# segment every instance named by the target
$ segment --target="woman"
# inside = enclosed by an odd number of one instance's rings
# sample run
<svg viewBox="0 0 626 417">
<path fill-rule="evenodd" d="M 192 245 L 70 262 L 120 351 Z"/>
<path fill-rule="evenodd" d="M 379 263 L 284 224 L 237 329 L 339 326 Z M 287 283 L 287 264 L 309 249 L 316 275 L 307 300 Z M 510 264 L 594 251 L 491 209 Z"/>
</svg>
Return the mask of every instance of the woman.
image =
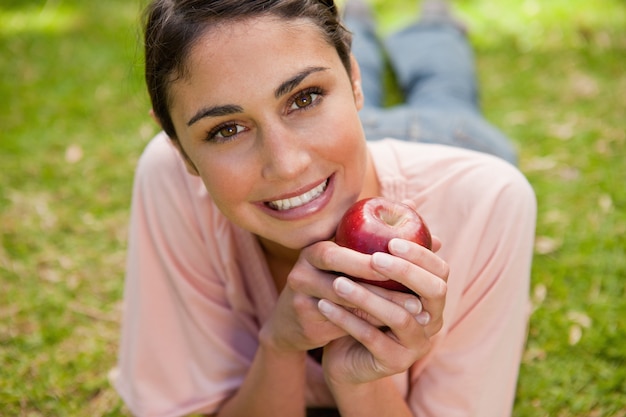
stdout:
<svg viewBox="0 0 626 417">
<path fill-rule="evenodd" d="M 302 416 L 325 412 L 343 416 L 504 416 L 511 410 L 527 319 L 528 285 L 536 205 L 530 185 L 510 163 L 486 154 L 445 146 L 387 139 L 368 143 L 358 114 L 365 104 L 360 68 L 350 50 L 350 35 L 339 22 L 337 9 L 331 0 L 154 0 L 148 10 L 146 26 L 146 76 L 155 118 L 165 130 L 148 145 L 137 167 L 131 219 L 122 343 L 115 385 L 133 413 L 143 416 L 175 416 L 197 413 L 219 416 Z M 422 214 L 436 238 L 433 252 L 400 238 L 391 241 L 388 254 L 362 255 L 331 242 L 340 217 L 354 201 L 373 195 L 410 203 Z M 412 289 L 419 297 L 352 282 L 346 275 L 374 280 L 393 279 Z M 323 347 L 321 364 L 306 353 Z"/>
</svg>

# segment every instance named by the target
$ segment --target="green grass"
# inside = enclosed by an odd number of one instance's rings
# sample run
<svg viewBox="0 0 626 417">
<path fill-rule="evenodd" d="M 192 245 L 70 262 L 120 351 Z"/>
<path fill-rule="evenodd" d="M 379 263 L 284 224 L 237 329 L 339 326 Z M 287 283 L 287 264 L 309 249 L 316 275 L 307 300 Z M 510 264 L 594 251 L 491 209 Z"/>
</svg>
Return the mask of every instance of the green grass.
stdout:
<svg viewBox="0 0 626 417">
<path fill-rule="evenodd" d="M 2 0 L 0 14 L 0 232 L 0 414 L 10 416 L 127 416 L 106 375 L 115 362 L 122 291 L 127 219 L 134 163 L 156 128 L 146 114 L 149 108 L 142 82 L 138 24 L 140 7 L 137 1 L 111 0 L 106 2 Z M 515 409 L 515 416 L 626 416 L 626 193 L 623 186 L 626 181 L 626 3 L 622 0 L 499 0 L 458 0 L 458 11 L 471 24 L 471 39 L 476 47 L 484 109 L 489 119 L 512 137 L 521 153 L 520 166 L 535 188 L 539 203 L 536 253 L 532 283 L 533 313 Z M 384 32 L 407 22 L 416 3 L 408 0 L 376 1 Z"/>
</svg>

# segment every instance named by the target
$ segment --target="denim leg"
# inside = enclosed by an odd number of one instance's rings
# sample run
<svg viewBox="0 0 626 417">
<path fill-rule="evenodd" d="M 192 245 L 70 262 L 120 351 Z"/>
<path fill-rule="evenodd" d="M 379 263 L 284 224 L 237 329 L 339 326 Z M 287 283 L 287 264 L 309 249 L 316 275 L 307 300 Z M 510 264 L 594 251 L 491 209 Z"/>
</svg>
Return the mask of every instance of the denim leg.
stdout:
<svg viewBox="0 0 626 417">
<path fill-rule="evenodd" d="M 391 63 L 401 87 L 405 94 L 407 104 L 414 106 L 429 106 L 438 105 L 445 107 L 462 108 L 479 112 L 478 91 L 473 53 L 465 35 L 451 24 L 419 22 L 391 36 L 385 44 Z"/>
<path fill-rule="evenodd" d="M 352 33 L 353 37 L 352 44 L 352 52 L 358 62 L 361 73 L 362 85 L 365 101 L 365 106 L 378 107 L 382 106 L 383 100 L 383 84 L 382 79 L 385 62 L 381 44 L 377 36 L 372 22 L 357 18 L 347 15 L 343 22 Z"/>
<path fill-rule="evenodd" d="M 386 44 L 389 57 L 399 83 L 406 96 L 406 104 L 387 109 L 366 107 L 361 112 L 361 118 L 368 141 L 388 137 L 417 142 L 436 143 L 465 148 L 496 155 L 514 164 L 518 161 L 516 151 L 508 138 L 482 116 L 479 106 L 478 92 L 472 51 L 464 35 L 451 24 L 426 22 L 421 22 L 391 36 Z"/>
<path fill-rule="evenodd" d="M 447 111 L 434 107 L 430 108 L 426 107 L 418 108 L 406 105 L 399 105 L 391 108 L 377 108 L 367 107 L 360 111 L 360 115 L 366 137 L 370 141 L 391 138 L 415 142 L 440 144 L 473 150 L 494 155 L 508 161 L 513 164 L 517 164 L 517 156 L 516 151 L 509 139 L 499 130 L 474 111 L 452 109 Z"/>
</svg>

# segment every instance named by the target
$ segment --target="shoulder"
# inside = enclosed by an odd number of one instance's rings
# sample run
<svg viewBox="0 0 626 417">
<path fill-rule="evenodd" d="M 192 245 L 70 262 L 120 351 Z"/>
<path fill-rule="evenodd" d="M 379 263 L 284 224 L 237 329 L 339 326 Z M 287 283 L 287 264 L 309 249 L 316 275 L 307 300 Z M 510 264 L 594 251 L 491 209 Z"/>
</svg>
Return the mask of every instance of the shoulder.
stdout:
<svg viewBox="0 0 626 417">
<path fill-rule="evenodd" d="M 454 223 L 458 227 L 470 216 L 485 216 L 484 222 L 489 222 L 490 216 L 502 218 L 519 216 L 528 219 L 529 225 L 536 214 L 536 200 L 533 188 L 518 168 L 504 160 L 487 154 L 441 145 L 414 143 L 392 140 L 386 140 L 371 144 L 370 149 L 384 195 L 396 200 L 409 199 L 413 200 L 421 213 L 434 224 L 436 229 L 446 229 Z"/>
<path fill-rule="evenodd" d="M 136 172 L 141 173 L 147 172 L 151 174 L 157 174 L 160 172 L 166 172 L 179 171 L 185 168 L 181 157 L 169 138 L 164 132 L 160 132 L 149 142 L 143 151 L 139 159 Z"/>
<path fill-rule="evenodd" d="M 165 133 L 161 132 L 152 139 L 145 148 L 140 157 L 137 164 L 135 174 L 135 192 L 142 190 L 145 192 L 167 193 L 180 195 L 182 193 L 186 193 L 190 192 L 194 194 L 204 195 L 206 192 L 201 179 L 197 176 L 191 175 L 187 170 L 182 157 L 170 139 Z"/>
<path fill-rule="evenodd" d="M 432 191 L 442 188 L 459 191 L 479 192 L 483 190 L 512 187 L 521 189 L 533 195 L 532 188 L 525 177 L 516 166 L 500 158 L 487 154 L 459 148 L 442 145 L 417 143 L 389 139 L 368 144 L 377 172 L 379 179 L 383 184 L 392 181 L 404 181 L 415 191 Z"/>
<path fill-rule="evenodd" d="M 416 172 L 424 173 L 429 170 L 450 169 L 468 169 L 485 167 L 489 166 L 500 167 L 505 170 L 516 170 L 515 166 L 500 158 L 484 153 L 466 149 L 444 145 L 410 142 L 392 139 L 387 139 L 375 142 L 369 142 L 368 146 L 375 162 L 381 173 L 390 172 L 389 167 L 393 171 L 394 165 L 401 172 L 411 173 Z"/>
</svg>

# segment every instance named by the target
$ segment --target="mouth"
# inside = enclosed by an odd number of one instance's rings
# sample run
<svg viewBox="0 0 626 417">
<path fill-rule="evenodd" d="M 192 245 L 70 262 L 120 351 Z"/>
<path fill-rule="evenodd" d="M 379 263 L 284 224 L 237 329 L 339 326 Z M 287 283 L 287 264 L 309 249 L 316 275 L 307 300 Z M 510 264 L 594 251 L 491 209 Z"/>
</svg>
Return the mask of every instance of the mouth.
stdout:
<svg viewBox="0 0 626 417">
<path fill-rule="evenodd" d="M 271 209 L 279 211 L 283 211 L 293 209 L 307 204 L 313 201 L 322 195 L 328 186 L 330 179 L 326 179 L 325 181 L 308 191 L 300 195 L 289 198 L 271 201 L 264 203 Z"/>
</svg>

